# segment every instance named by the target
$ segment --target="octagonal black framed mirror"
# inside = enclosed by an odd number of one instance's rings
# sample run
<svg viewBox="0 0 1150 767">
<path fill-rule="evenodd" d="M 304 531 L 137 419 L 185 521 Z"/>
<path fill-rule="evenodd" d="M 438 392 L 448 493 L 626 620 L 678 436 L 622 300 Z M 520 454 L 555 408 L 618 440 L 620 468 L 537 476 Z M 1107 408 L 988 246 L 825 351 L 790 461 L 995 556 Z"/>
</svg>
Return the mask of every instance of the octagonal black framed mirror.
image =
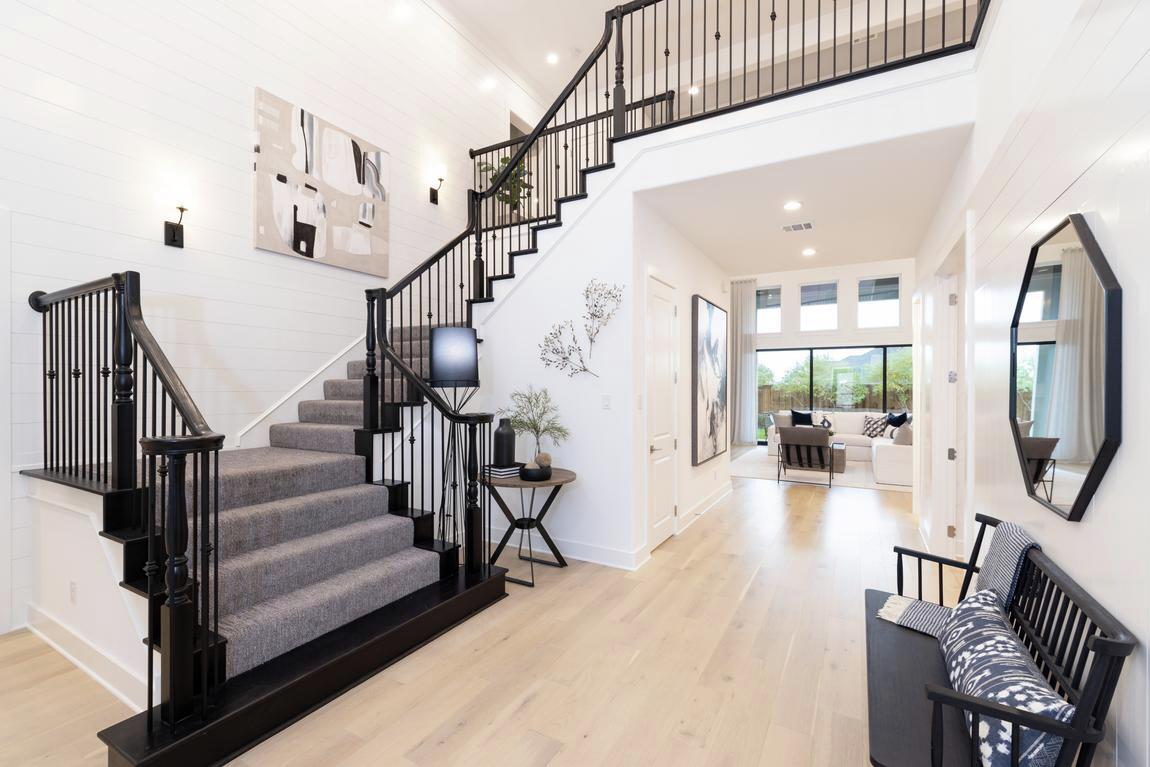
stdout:
<svg viewBox="0 0 1150 767">
<path fill-rule="evenodd" d="M 1010 421 L 1024 484 L 1030 497 L 1070 521 L 1080 521 L 1121 443 L 1121 353 L 1122 291 L 1083 215 L 1072 214 L 1031 248 L 1011 326 Z"/>
</svg>

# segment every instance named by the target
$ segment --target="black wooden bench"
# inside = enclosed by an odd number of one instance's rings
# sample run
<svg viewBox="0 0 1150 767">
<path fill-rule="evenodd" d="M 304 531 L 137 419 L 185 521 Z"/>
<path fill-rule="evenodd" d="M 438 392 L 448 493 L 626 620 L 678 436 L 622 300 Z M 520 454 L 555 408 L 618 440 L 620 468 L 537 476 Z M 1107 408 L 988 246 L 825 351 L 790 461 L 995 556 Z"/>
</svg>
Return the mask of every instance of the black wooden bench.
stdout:
<svg viewBox="0 0 1150 767">
<path fill-rule="evenodd" d="M 1136 640 L 1123 626 L 1041 551 L 1029 552 L 1008 617 L 1013 628 L 1056 693 L 1077 707 L 1075 718 L 1068 724 L 956 692 L 951 688 L 938 640 L 876 617 L 890 593 L 873 590 L 866 591 L 868 696 L 871 763 L 880 767 L 969 767 L 980 716 L 1060 735 L 1064 742 L 1057 761 L 1058 767 L 1088 767 L 1104 734 L 1105 720 L 1125 658 L 1135 650 Z M 996 527 L 1000 520 L 977 514 L 980 526 L 970 559 L 965 562 L 895 546 L 899 595 L 904 591 L 904 558 L 913 558 L 917 564 L 918 598 L 922 598 L 923 562 L 936 565 L 941 605 L 944 567 L 956 568 L 965 574 L 958 599 L 967 597 L 987 527 Z M 963 711 L 972 712 L 972 725 L 968 728 Z M 1013 749 L 1012 764 L 1017 765 L 1017 748 Z"/>
</svg>

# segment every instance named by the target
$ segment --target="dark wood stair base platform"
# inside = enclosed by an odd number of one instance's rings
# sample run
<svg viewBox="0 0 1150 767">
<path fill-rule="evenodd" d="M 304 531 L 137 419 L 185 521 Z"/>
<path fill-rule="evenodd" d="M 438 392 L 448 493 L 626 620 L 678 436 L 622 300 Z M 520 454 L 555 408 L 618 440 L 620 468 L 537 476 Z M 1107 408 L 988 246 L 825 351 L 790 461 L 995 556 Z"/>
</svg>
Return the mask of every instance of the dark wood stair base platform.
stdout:
<svg viewBox="0 0 1150 767">
<path fill-rule="evenodd" d="M 461 567 L 457 575 L 430 585 L 228 681 L 222 701 L 206 722 L 174 735 L 159 723 L 158 709 L 155 715 L 155 728 L 149 739 L 145 711 L 97 733 L 108 748 L 108 766 L 149 765 L 160 767 L 199 767 L 222 764 L 236 757 L 506 596 L 505 568 L 485 567 L 482 575 L 468 577 Z"/>
</svg>

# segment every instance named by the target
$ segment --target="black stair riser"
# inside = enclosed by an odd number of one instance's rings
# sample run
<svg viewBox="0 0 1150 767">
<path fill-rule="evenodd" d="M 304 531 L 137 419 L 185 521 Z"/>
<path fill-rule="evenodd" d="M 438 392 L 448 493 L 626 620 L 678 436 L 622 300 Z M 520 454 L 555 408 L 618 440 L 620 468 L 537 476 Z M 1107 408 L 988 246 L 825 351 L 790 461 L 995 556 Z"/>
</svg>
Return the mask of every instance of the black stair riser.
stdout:
<svg viewBox="0 0 1150 767">
<path fill-rule="evenodd" d="M 146 713 L 138 714 L 97 734 L 108 747 L 109 767 L 204 767 L 223 764 L 268 738 L 506 595 L 503 568 L 492 568 L 490 578 L 470 580 L 461 571 L 452 579 L 431 585 L 228 681 L 227 691 L 210 721 L 197 729 L 172 735 L 162 726 L 149 738 L 145 728 Z"/>
<path fill-rule="evenodd" d="M 460 569 L 460 553 L 461 549 L 459 545 L 440 540 L 431 540 L 423 542 L 417 542 L 415 547 L 438 554 L 440 559 L 440 580 L 454 577 Z M 434 517 L 428 513 L 427 517 Z"/>
</svg>

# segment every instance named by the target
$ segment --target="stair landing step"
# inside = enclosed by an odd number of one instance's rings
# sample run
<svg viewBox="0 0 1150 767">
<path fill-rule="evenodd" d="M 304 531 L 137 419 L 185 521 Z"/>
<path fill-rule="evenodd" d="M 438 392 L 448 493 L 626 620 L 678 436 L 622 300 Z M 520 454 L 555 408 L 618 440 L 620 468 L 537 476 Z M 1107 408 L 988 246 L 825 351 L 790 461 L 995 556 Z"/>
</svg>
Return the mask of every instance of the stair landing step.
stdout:
<svg viewBox="0 0 1150 767">
<path fill-rule="evenodd" d="M 138 714 L 97 733 L 109 749 L 109 766 L 144 765 L 159 767 L 185 767 L 219 764 L 232 759 L 505 596 L 505 569 L 487 566 L 482 573 L 470 577 L 461 570 L 455 577 L 436 582 L 228 681 L 212 720 L 204 724 L 184 727 L 174 735 L 165 727 L 158 727 L 150 736 L 146 729 L 147 712 Z"/>
</svg>

